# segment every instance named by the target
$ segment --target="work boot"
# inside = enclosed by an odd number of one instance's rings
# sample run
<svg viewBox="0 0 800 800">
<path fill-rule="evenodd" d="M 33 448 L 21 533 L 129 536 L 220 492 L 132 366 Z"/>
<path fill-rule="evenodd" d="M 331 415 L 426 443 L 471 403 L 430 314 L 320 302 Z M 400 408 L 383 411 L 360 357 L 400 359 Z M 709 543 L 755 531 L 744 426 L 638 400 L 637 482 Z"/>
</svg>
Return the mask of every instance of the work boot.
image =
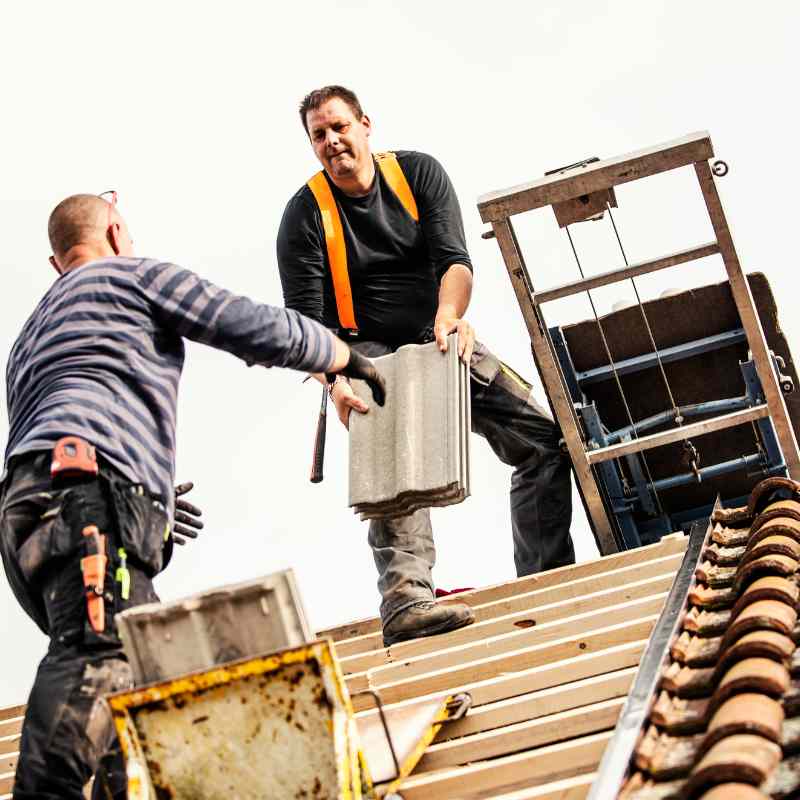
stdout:
<svg viewBox="0 0 800 800">
<path fill-rule="evenodd" d="M 423 600 L 415 603 L 394 616 L 383 629 L 384 646 L 389 646 L 402 641 L 439 634 L 458 629 L 474 622 L 475 618 L 471 608 L 464 603 L 453 602 L 446 604 L 438 604 L 430 600 Z"/>
</svg>

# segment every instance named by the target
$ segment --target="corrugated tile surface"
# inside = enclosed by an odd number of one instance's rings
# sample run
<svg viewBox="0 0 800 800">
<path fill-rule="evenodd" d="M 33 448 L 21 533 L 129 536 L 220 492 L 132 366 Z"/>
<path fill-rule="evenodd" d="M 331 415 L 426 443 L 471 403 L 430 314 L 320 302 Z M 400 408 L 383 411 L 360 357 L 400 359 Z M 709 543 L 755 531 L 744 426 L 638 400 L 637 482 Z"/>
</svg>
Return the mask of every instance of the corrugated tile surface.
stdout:
<svg viewBox="0 0 800 800">
<path fill-rule="evenodd" d="M 379 518 L 406 514 L 418 508 L 447 505 L 462 501 L 469 493 L 469 380 L 467 368 L 458 358 L 456 334 L 448 336 L 449 350 L 443 355 L 435 344 L 402 346 L 395 353 L 374 359 L 387 384 L 387 402 L 382 408 L 373 403 L 367 387 L 362 381 L 353 381 L 355 393 L 371 404 L 368 414 L 351 414 L 350 421 L 349 505 L 364 518 Z"/>
<path fill-rule="evenodd" d="M 715 511 L 713 530 L 696 572 L 697 585 L 689 592 L 689 604 L 680 635 L 673 644 L 653 707 L 634 755 L 634 768 L 619 796 L 628 800 L 784 798 L 800 796 L 800 665 L 798 613 L 798 564 L 800 560 L 800 484 L 783 478 L 771 478 L 761 482 L 752 492 L 747 508 Z M 777 490 L 794 498 L 769 502 Z"/>
</svg>

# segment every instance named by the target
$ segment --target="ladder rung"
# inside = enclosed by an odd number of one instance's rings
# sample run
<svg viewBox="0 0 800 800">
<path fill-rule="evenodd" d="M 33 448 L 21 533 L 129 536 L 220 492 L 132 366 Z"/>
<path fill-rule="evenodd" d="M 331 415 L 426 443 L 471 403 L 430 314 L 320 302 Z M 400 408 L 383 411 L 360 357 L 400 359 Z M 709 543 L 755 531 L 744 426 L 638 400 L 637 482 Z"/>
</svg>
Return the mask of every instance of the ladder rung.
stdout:
<svg viewBox="0 0 800 800">
<path fill-rule="evenodd" d="M 540 304 L 602 286 L 623 281 L 636 276 L 650 273 L 683 263 L 695 260 L 719 253 L 719 244 L 714 241 L 696 247 L 681 251 L 653 260 L 636 263 L 624 268 L 610 271 L 578 281 L 568 283 L 540 292 L 534 293 L 533 298 L 535 303 Z"/>
<path fill-rule="evenodd" d="M 769 416 L 769 410 L 767 404 L 761 404 L 754 407 L 711 418 L 629 441 L 586 452 L 588 464 L 595 464 L 690 438 L 701 436 L 708 433 L 740 425 Z"/>
</svg>

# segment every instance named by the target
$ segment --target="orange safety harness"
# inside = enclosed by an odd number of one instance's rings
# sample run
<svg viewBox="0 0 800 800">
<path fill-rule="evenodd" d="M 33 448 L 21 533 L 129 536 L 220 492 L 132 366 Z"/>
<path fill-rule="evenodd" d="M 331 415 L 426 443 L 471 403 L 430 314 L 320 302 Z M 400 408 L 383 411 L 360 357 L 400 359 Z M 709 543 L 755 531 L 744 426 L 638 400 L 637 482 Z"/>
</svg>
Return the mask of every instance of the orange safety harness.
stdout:
<svg viewBox="0 0 800 800">
<path fill-rule="evenodd" d="M 354 312 L 352 294 L 348 271 L 345 241 L 340 216 L 337 205 L 324 171 L 320 171 L 309 180 L 307 184 L 313 193 L 321 213 L 327 251 L 330 266 L 339 321 L 342 328 L 354 331 L 358 330 Z M 374 153 L 381 172 L 387 183 L 412 218 L 418 222 L 419 216 L 415 198 L 394 152 Z"/>
</svg>

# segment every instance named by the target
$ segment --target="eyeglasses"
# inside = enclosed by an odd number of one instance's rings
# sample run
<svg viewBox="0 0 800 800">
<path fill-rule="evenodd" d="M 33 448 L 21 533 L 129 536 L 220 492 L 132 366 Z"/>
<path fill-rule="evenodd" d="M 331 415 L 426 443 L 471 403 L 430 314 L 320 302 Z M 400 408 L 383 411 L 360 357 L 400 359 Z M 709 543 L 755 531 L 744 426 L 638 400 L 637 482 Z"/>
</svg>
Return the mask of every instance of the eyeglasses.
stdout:
<svg viewBox="0 0 800 800">
<path fill-rule="evenodd" d="M 108 210 L 107 229 L 112 226 L 113 218 L 113 211 L 117 204 L 117 194 L 116 190 L 107 190 L 97 195 L 109 204 Z M 110 195 L 109 200 L 104 196 Z"/>
</svg>

